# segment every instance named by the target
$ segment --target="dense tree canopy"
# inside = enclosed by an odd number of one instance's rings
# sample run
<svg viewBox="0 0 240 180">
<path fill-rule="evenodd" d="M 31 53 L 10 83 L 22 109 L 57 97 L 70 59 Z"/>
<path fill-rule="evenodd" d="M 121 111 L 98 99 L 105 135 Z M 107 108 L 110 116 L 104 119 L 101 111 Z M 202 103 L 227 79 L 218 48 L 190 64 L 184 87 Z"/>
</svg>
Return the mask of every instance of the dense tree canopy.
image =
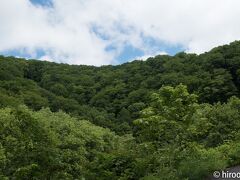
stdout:
<svg viewBox="0 0 240 180">
<path fill-rule="evenodd" d="M 240 66 L 240 42 L 236 41 L 230 44 L 215 48 L 209 52 L 200 55 L 181 53 L 174 56 L 162 55 L 150 58 L 146 61 L 135 61 L 116 66 L 104 66 L 100 67 L 60 64 L 0 56 L 0 179 L 128 179 L 203 179 L 216 170 L 240 164 Z"/>
</svg>

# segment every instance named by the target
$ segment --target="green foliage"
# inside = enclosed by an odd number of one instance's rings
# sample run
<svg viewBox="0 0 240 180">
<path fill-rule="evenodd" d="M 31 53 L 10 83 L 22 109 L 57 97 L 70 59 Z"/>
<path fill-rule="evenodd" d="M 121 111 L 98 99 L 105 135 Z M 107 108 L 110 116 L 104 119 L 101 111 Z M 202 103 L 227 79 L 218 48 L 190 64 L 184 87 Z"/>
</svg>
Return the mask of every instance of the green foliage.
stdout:
<svg viewBox="0 0 240 180">
<path fill-rule="evenodd" d="M 183 153 L 186 153 L 183 160 L 179 163 L 179 167 L 178 172 L 180 177 L 184 178 L 195 179 L 203 179 L 210 175 L 210 174 L 216 170 L 225 168 L 227 165 L 227 159 L 222 152 L 217 149 L 206 149 L 198 145 L 192 144 L 184 151 L 187 151 Z"/>
<path fill-rule="evenodd" d="M 47 109 L 44 109 L 38 112 L 32 112 L 24 107 L 20 107 L 17 109 L 2 109 L 0 112 L 0 132 L 1 130 L 0 140 L 1 144 L 0 149 L 0 162 L 1 166 L 0 170 L 0 174 L 4 176 L 19 179 L 30 179 L 34 177 L 38 179 L 70 179 L 74 179 L 88 176 L 89 173 L 87 168 L 90 164 L 93 161 L 102 153 L 108 153 L 115 149 L 118 137 L 108 130 L 96 126 L 86 121 L 79 121 L 62 112 L 57 113 L 53 113 Z"/>
<path fill-rule="evenodd" d="M 230 97 L 235 96 L 239 97 L 240 93 L 239 72 L 240 67 L 239 42 L 234 42 L 229 45 L 216 48 L 207 53 L 199 55 L 182 53 L 172 56 L 163 55 L 150 58 L 146 61 L 135 61 L 117 66 L 104 66 L 100 67 L 86 66 L 77 66 L 44 62 L 33 60 L 26 61 L 22 59 L 16 59 L 13 57 L 0 57 L 0 87 L 17 100 L 25 104 L 32 109 L 38 110 L 42 107 L 48 106 L 53 111 L 63 110 L 68 113 L 83 117 L 98 125 L 110 128 L 120 134 L 126 133 L 133 128 L 132 121 L 138 118 L 142 107 L 133 109 L 135 104 L 149 104 L 151 99 L 149 96 L 163 86 L 176 86 L 180 84 L 185 84 L 190 92 L 199 96 L 199 102 L 203 102 L 213 104 L 217 102 L 226 102 Z M 94 111 L 87 117 L 82 112 L 82 108 L 78 107 L 88 105 L 88 111 Z M 122 121 L 122 117 L 120 112 L 124 109 L 129 110 L 129 114 L 126 120 Z M 92 116 L 96 110 L 100 114 L 104 114 L 101 118 L 101 122 Z M 126 132 L 118 126 L 126 127 Z"/>
<path fill-rule="evenodd" d="M 150 141 L 155 141 L 163 146 L 169 143 L 173 143 L 173 141 L 182 141 L 181 136 L 184 136 L 185 131 L 185 127 L 189 125 L 192 116 L 196 110 L 197 104 L 196 105 L 197 99 L 196 101 L 197 96 L 193 94 L 189 94 L 185 85 L 180 85 L 175 88 L 167 86 L 162 87 L 159 92 L 152 95 L 152 99 L 151 106 L 146 109 L 142 111 L 142 118 L 135 121 L 135 124 L 139 126 L 140 130 L 138 131 L 140 139 Z"/>
<path fill-rule="evenodd" d="M 237 97 L 233 97 L 229 99 L 228 103 L 226 103 L 222 104 L 218 103 L 214 105 L 203 105 L 201 109 L 200 108 L 196 114 L 195 112 L 193 124 L 191 126 L 191 132 L 196 140 L 202 143 L 206 146 L 213 147 L 223 143 L 226 141 L 232 140 L 236 140 L 239 138 L 240 118 L 240 99 L 236 98 Z"/>
<path fill-rule="evenodd" d="M 166 86 L 162 87 L 158 93 L 153 94 L 151 106 L 142 111 L 142 117 L 134 122 L 138 128 L 136 135 L 138 142 L 142 144 L 152 154 L 154 161 L 148 162 L 148 167 L 152 165 L 151 175 L 146 176 L 142 179 L 187 179 L 204 179 L 216 170 L 222 169 L 233 164 L 238 164 L 239 149 L 239 145 L 232 145 L 239 142 L 239 135 L 240 115 L 239 111 L 240 103 L 240 99 L 233 97 L 226 103 L 222 104 L 218 103 L 213 105 L 207 104 L 198 104 L 196 95 L 188 93 L 186 86 L 180 85 L 174 88 Z M 146 159 L 152 157 L 148 155 Z"/>
<path fill-rule="evenodd" d="M 240 69 L 240 42 L 236 41 L 228 45 L 215 48 L 209 52 L 200 55 L 179 53 L 174 56 L 162 55 L 150 58 L 146 61 L 135 61 L 116 66 L 104 66 L 100 67 L 60 64 L 0 56 L 0 179 L 88 179 L 153 180 L 186 179 L 198 180 L 207 178 L 215 171 L 240 164 Z"/>
<path fill-rule="evenodd" d="M 0 112 L 1 116 L 0 121 L 0 129 L 1 133 L 0 138 L 2 146 L 4 150 L 4 154 L 6 158 L 6 162 L 0 172 L 6 176 L 12 176 L 18 179 L 23 178 L 28 179 L 33 176 L 46 176 L 51 168 L 52 164 L 52 158 L 55 154 L 52 148 L 55 142 L 54 138 L 48 134 L 47 130 L 43 128 L 39 122 L 23 107 L 19 109 L 2 109 Z"/>
</svg>

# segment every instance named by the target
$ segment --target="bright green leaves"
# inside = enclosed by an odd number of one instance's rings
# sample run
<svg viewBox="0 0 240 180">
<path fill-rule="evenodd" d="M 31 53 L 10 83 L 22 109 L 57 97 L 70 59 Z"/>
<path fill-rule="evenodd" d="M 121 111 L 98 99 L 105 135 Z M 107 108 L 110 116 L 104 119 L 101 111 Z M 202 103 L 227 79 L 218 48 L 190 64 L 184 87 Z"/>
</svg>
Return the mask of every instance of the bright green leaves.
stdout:
<svg viewBox="0 0 240 180">
<path fill-rule="evenodd" d="M 149 141 L 156 141 L 162 145 L 172 143 L 180 140 L 178 136 L 183 136 L 185 129 L 191 121 L 192 116 L 196 110 L 197 104 L 197 95 L 191 94 L 187 91 L 187 87 L 183 85 L 180 85 L 175 88 L 169 86 L 165 86 L 160 89 L 158 93 L 154 93 L 152 96 L 152 101 L 151 106 L 147 108 L 142 111 L 142 118 L 135 121 L 135 125 L 136 124 L 140 130 L 138 134 L 140 138 Z"/>
<path fill-rule="evenodd" d="M 54 155 L 51 149 L 53 142 L 50 136 L 48 136 L 47 130 L 43 128 L 35 118 L 31 114 L 26 108 L 22 107 L 16 110 L 8 109 L 1 109 L 0 114 L 0 129 L 1 133 L 0 137 L 0 141 L 4 149 L 4 153 L 6 158 L 6 163 L 1 169 L 1 173 L 7 176 L 11 175 L 16 178 L 20 177 L 22 178 L 29 179 L 37 168 L 38 173 L 44 174 L 46 170 L 45 168 L 51 166 L 51 157 Z M 41 170 L 38 169 L 38 166 Z"/>
<path fill-rule="evenodd" d="M 206 104 L 202 105 L 194 115 L 193 118 L 193 122 L 189 129 L 195 140 L 202 143 L 207 146 L 213 147 L 228 141 L 238 140 L 240 136 L 239 132 L 240 124 L 240 101 L 237 97 L 233 97 L 229 99 L 228 103 L 211 105 Z"/>
<path fill-rule="evenodd" d="M 168 86 L 164 86 L 160 89 L 158 93 L 154 93 L 152 97 L 152 105 L 155 110 L 156 113 L 159 114 L 167 119 L 171 120 L 180 121 L 186 122 L 189 121 L 189 115 L 191 116 L 194 112 L 197 101 L 197 97 L 195 94 L 191 94 L 187 91 L 187 87 L 181 84 L 175 88 Z"/>
<path fill-rule="evenodd" d="M 142 144 L 139 148 L 145 147 L 146 151 L 150 152 L 156 161 L 148 161 L 149 165 L 154 164 L 154 173 L 144 178 L 149 179 L 157 177 L 161 179 L 164 174 L 165 179 L 176 178 L 182 179 L 186 178 L 193 179 L 204 179 L 215 170 L 224 168 L 230 164 L 240 163 L 238 159 L 240 150 L 238 143 L 240 135 L 239 131 L 240 125 L 240 100 L 235 97 L 230 98 L 227 103 L 217 103 L 213 105 L 207 104 L 198 104 L 196 95 L 189 93 L 186 86 L 180 84 L 174 88 L 169 86 L 163 86 L 158 92 L 153 94 L 150 106 L 141 112 L 141 118 L 134 121 L 137 129 L 135 134 L 138 142 Z M 150 158 L 149 154 L 145 160 Z"/>
<path fill-rule="evenodd" d="M 90 163 L 96 159 L 100 153 L 108 153 L 117 147 L 118 137 L 108 130 L 94 125 L 87 121 L 79 121 L 62 112 L 54 113 L 46 109 L 37 112 L 33 112 L 24 107 L 20 107 L 17 109 L 11 109 L 9 108 L 0 110 L 0 177 L 9 177 L 19 179 L 30 179 L 34 177 L 38 179 L 46 179 L 50 178 L 55 179 L 74 179 L 88 176 L 88 170 Z"/>
</svg>

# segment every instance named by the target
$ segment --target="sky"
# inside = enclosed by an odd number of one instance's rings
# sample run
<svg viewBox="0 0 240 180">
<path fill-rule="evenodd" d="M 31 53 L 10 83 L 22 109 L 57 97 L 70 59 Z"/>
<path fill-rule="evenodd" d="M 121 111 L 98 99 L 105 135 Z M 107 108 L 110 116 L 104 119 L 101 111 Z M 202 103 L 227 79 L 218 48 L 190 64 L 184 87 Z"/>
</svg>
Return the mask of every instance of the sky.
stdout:
<svg viewBox="0 0 240 180">
<path fill-rule="evenodd" d="M 0 0 L 0 54 L 7 56 L 11 56 L 22 57 L 28 59 L 35 59 L 72 64 L 100 65 L 119 64 L 137 59 L 142 60 L 161 54 L 166 54 L 173 55 L 182 51 L 199 54 L 208 51 L 214 47 L 232 42 L 240 39 L 240 1 L 238 0 L 121 0 L 12 0 Z"/>
</svg>

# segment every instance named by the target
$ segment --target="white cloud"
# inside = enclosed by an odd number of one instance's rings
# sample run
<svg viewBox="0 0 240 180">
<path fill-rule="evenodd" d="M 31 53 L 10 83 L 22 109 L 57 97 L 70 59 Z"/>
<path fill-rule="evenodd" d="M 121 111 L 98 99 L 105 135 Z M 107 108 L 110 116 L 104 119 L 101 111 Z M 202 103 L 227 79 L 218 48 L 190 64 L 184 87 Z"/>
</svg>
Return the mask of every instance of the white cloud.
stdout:
<svg viewBox="0 0 240 180">
<path fill-rule="evenodd" d="M 146 44 L 144 37 L 148 37 L 165 44 L 176 46 L 177 45 L 183 46 L 187 51 L 198 53 L 206 51 L 215 46 L 230 42 L 235 40 L 240 39 L 240 23 L 237 18 L 240 17 L 240 0 L 234 0 L 159 0 L 71 0 L 53 0 L 53 8 L 49 8 L 33 5 L 27 0 L 0 0 L 0 52 L 12 50 L 18 50 L 28 54 L 33 58 L 37 58 L 37 52 L 39 49 L 45 51 L 45 54 L 40 58 L 73 64 L 89 64 L 98 65 L 114 63 L 114 59 L 119 55 L 127 44 L 144 51 L 146 56 L 153 55 L 162 50 L 150 44 Z M 109 46 L 114 47 L 112 51 L 105 50 Z"/>
<path fill-rule="evenodd" d="M 168 53 L 163 51 L 157 52 L 159 51 L 156 52 L 152 54 L 146 54 L 142 56 L 138 56 L 131 60 L 129 61 L 138 60 L 143 60 L 144 61 L 151 57 L 154 57 L 158 55 L 168 55 Z"/>
</svg>

